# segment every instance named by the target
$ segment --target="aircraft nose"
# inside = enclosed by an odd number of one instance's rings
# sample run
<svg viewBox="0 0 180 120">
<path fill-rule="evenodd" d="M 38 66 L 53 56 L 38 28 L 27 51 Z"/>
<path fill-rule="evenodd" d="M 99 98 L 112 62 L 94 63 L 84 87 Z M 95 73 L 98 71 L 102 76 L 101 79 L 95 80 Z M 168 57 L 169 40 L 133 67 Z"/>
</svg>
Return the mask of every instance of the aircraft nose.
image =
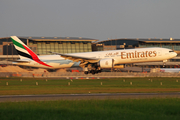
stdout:
<svg viewBox="0 0 180 120">
<path fill-rule="evenodd" d="M 174 52 L 174 56 L 177 56 L 177 54 L 178 53 Z"/>
<path fill-rule="evenodd" d="M 175 53 L 176 55 L 177 57 L 177 53 Z"/>
</svg>

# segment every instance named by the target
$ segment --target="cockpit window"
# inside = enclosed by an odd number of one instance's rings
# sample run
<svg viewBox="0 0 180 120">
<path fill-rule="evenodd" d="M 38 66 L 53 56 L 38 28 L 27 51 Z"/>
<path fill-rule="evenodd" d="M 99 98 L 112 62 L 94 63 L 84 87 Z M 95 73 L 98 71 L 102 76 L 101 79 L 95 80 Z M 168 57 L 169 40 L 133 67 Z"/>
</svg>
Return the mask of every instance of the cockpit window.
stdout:
<svg viewBox="0 0 180 120">
<path fill-rule="evenodd" d="M 169 53 L 173 52 L 175 51 L 169 51 Z"/>
</svg>

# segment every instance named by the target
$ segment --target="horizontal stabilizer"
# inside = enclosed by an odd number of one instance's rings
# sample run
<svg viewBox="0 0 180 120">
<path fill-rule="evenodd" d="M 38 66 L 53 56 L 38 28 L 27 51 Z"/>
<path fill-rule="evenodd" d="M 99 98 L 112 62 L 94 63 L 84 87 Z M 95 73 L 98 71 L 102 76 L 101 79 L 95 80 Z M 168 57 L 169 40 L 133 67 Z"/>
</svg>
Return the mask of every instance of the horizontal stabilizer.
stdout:
<svg viewBox="0 0 180 120">
<path fill-rule="evenodd" d="M 16 60 L 18 61 L 14 61 L 12 62 L 23 63 L 30 63 L 30 61 L 20 61 Z"/>
</svg>

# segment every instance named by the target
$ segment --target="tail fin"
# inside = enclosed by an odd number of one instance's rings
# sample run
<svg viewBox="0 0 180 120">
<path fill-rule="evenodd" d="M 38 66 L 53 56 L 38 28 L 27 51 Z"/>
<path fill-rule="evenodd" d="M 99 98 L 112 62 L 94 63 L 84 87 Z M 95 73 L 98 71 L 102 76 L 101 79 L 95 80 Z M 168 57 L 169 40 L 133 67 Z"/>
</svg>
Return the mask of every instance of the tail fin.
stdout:
<svg viewBox="0 0 180 120">
<path fill-rule="evenodd" d="M 33 59 L 32 55 L 33 56 L 37 57 L 37 55 L 26 45 L 16 36 L 11 36 L 11 39 L 15 47 L 15 48 L 19 55 L 20 59 L 27 59 L 28 58 L 33 60 Z"/>
<path fill-rule="evenodd" d="M 53 67 L 51 66 L 50 66 L 47 64 L 41 61 L 35 53 L 26 45 L 16 36 L 11 36 L 11 39 L 15 47 L 15 48 L 17 51 L 19 55 L 20 59 L 27 59 L 28 58 L 33 60 L 40 64 L 50 67 Z"/>
</svg>

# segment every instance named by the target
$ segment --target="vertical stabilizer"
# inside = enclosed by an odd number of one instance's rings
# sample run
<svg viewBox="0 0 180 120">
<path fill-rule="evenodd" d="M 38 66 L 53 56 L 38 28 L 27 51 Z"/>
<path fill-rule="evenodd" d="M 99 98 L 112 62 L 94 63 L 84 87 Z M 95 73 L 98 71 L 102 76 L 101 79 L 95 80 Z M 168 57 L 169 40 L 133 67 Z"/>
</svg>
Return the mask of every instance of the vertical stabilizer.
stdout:
<svg viewBox="0 0 180 120">
<path fill-rule="evenodd" d="M 24 44 L 17 36 L 11 36 L 11 39 L 13 43 L 16 50 L 17 51 L 20 58 L 21 59 L 32 59 L 33 60 L 31 55 L 29 54 L 28 50 L 30 50 L 32 52 L 29 47 Z"/>
<path fill-rule="evenodd" d="M 35 53 L 26 45 L 16 36 L 11 36 L 11 39 L 15 47 L 15 48 L 17 51 L 20 58 L 21 59 L 31 59 L 38 63 L 48 67 L 53 67 L 41 61 Z"/>
</svg>

